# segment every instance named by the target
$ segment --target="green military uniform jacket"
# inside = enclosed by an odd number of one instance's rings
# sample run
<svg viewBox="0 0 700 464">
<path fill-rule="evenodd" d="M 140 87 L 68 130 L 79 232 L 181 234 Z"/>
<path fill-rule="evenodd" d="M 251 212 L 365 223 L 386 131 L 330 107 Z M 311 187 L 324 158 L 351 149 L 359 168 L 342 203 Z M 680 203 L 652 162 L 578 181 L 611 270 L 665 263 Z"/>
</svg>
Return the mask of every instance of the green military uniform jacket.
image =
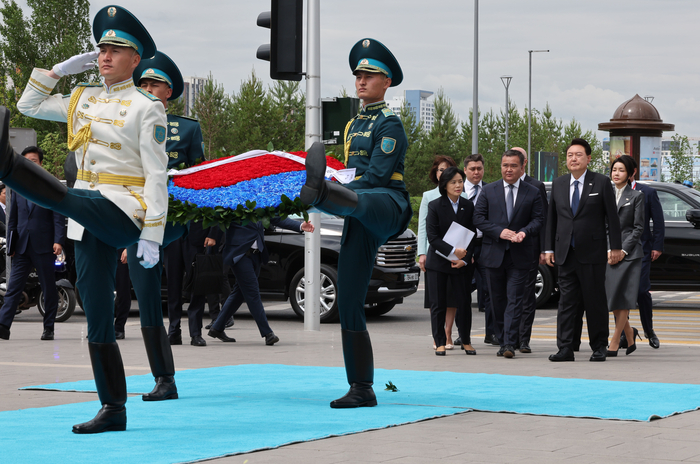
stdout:
<svg viewBox="0 0 700 464">
<path fill-rule="evenodd" d="M 166 152 L 168 156 L 168 169 L 177 168 L 180 164 L 184 163 L 186 167 L 190 167 L 194 165 L 198 162 L 204 161 L 203 144 L 202 134 L 200 125 L 198 121 L 187 117 L 168 114 L 167 119 L 168 131 L 166 145 Z"/>
<path fill-rule="evenodd" d="M 410 207 L 410 199 L 403 180 L 404 164 L 408 143 L 402 123 L 398 116 L 382 101 L 365 106 L 358 115 L 349 122 L 345 132 L 345 151 L 347 168 L 356 168 L 356 180 L 344 185 L 360 194 L 364 190 L 369 190 L 373 193 L 387 193 L 396 203 L 402 213 Z"/>
</svg>

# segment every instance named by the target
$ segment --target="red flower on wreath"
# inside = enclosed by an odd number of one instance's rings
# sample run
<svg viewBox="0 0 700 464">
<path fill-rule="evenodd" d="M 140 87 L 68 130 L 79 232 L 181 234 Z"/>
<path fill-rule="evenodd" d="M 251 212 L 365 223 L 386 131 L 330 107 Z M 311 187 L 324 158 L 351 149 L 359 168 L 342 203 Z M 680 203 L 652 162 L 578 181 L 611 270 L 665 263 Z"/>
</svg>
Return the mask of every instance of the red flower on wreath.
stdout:
<svg viewBox="0 0 700 464">
<path fill-rule="evenodd" d="M 208 189 L 233 185 L 243 181 L 259 178 L 284 172 L 301 171 L 305 170 L 305 166 L 295 161 L 269 154 L 226 164 L 219 166 L 214 169 L 208 169 L 182 176 L 173 176 L 174 186 L 192 189 Z M 340 170 L 345 168 L 344 164 L 334 158 L 327 156 L 327 165 L 333 169 Z M 305 158 L 307 154 L 306 152 L 290 152 L 294 155 Z M 203 165 L 221 161 L 226 157 L 200 163 Z"/>
</svg>

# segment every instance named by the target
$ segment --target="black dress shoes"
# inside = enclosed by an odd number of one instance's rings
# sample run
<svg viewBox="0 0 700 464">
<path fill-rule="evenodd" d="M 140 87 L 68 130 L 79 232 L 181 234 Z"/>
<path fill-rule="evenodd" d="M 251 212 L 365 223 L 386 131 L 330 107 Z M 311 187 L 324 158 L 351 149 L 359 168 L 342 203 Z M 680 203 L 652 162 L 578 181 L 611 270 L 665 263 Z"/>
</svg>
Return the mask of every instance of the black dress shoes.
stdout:
<svg viewBox="0 0 700 464">
<path fill-rule="evenodd" d="M 649 334 L 645 332 L 645 336 L 648 340 L 649 344 L 652 348 L 657 349 L 660 347 L 660 343 L 658 338 L 653 330 L 651 330 Z"/>
<path fill-rule="evenodd" d="M 123 331 L 115 331 L 115 336 L 116 340 L 121 340 L 125 339 L 125 332 Z"/>
<path fill-rule="evenodd" d="M 589 360 L 589 361 L 594 362 L 602 362 L 606 360 L 607 350 L 603 348 L 594 351 Z"/>
<path fill-rule="evenodd" d="M 117 406 L 105 404 L 100 410 L 94 419 L 81 424 L 74 425 L 72 429 L 73 433 L 80 434 L 86 434 L 101 433 L 111 431 L 126 431 L 126 410 L 123 405 Z"/>
<path fill-rule="evenodd" d="M 523 342 L 520 344 L 519 351 L 522 353 L 531 353 L 532 351 L 528 343 L 527 342 Z"/>
<path fill-rule="evenodd" d="M 10 336 L 10 330 L 9 328 L 4 326 L 5 325 L 0 325 L 0 339 L 9 340 Z"/>
<path fill-rule="evenodd" d="M 461 342 L 461 337 L 458 337 L 454 342 L 454 346 L 458 346 L 463 345 L 462 340 Z"/>
<path fill-rule="evenodd" d="M 203 328 L 207 330 L 211 329 L 211 328 L 213 324 L 213 322 L 212 322 L 208 324 Z"/>
<path fill-rule="evenodd" d="M 54 330 L 52 329 L 45 329 L 42 334 L 41 339 L 42 340 L 54 340 Z"/>
<path fill-rule="evenodd" d="M 499 357 L 503 357 L 505 352 L 506 347 L 504 346 L 505 347 L 501 347 L 496 354 Z"/>
<path fill-rule="evenodd" d="M 206 346 L 206 341 L 200 336 L 202 335 L 198 335 L 191 338 L 191 345 L 196 346 Z"/>
<path fill-rule="evenodd" d="M 182 345 L 182 337 L 180 333 L 175 334 L 169 335 L 169 342 L 171 346 L 174 345 Z"/>
<path fill-rule="evenodd" d="M 576 361 L 572 350 L 568 348 L 562 348 L 555 354 L 549 355 L 549 360 L 553 362 L 559 362 Z"/>
<path fill-rule="evenodd" d="M 497 336 L 495 334 L 493 335 L 487 335 L 484 340 L 485 345 L 486 344 L 490 344 L 496 346 L 500 346 L 500 342 Z"/>
<path fill-rule="evenodd" d="M 235 325 L 234 317 L 232 315 L 227 322 L 226 321 L 225 328 L 229 328 Z"/>
<path fill-rule="evenodd" d="M 278 337 L 273 333 L 275 332 L 271 332 L 265 336 L 265 343 L 267 346 L 271 346 L 278 342 L 279 342 L 279 337 Z"/>
<path fill-rule="evenodd" d="M 212 328 L 208 331 L 208 336 L 221 340 L 223 342 L 236 342 L 235 338 L 229 337 L 222 331 L 220 332 Z"/>
<path fill-rule="evenodd" d="M 513 358 L 515 354 L 515 348 L 511 345 L 507 345 L 502 349 L 503 351 L 503 356 L 506 358 Z"/>
</svg>

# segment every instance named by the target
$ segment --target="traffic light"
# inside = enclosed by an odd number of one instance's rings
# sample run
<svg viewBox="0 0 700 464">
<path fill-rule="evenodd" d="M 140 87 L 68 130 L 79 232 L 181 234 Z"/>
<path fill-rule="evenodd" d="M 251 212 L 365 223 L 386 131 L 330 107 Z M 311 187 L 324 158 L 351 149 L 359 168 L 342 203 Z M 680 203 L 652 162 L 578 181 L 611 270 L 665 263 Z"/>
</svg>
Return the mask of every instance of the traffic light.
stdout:
<svg viewBox="0 0 700 464">
<path fill-rule="evenodd" d="M 261 13 L 257 19 L 257 26 L 270 28 L 270 44 L 261 45 L 257 50 L 256 58 L 270 62 L 270 78 L 280 80 L 300 81 L 302 77 L 303 0 L 271 0 L 271 11 Z"/>
</svg>

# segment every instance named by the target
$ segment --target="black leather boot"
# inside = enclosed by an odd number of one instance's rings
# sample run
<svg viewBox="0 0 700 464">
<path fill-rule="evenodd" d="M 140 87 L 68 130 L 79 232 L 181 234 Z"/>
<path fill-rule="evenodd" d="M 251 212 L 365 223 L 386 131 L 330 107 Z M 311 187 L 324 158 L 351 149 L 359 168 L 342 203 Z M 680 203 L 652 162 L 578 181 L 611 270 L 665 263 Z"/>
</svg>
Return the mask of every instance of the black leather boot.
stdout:
<svg viewBox="0 0 700 464">
<path fill-rule="evenodd" d="M 149 393 L 142 396 L 143 401 L 158 401 L 178 398 L 178 393 L 174 378 L 175 370 L 173 357 L 171 347 L 165 327 L 161 326 L 155 327 L 142 327 L 141 329 L 148 358 L 152 373 L 154 375 L 156 384 L 153 390 Z"/>
<path fill-rule="evenodd" d="M 0 179 L 13 190 L 33 202 L 45 208 L 53 209 L 67 194 L 67 187 L 47 171 L 16 153 L 10 144 L 9 130 L 10 112 L 4 107 L 0 107 Z"/>
<path fill-rule="evenodd" d="M 123 364 L 118 345 L 114 343 L 88 343 L 89 352 L 99 398 L 103 406 L 94 418 L 90 421 L 72 426 L 74 433 L 83 434 L 100 433 L 110 431 L 126 431 L 126 410 L 125 405 L 127 398 L 126 382 Z"/>
<path fill-rule="evenodd" d="M 310 147 L 306 159 L 306 181 L 300 192 L 300 198 L 304 204 L 315 206 L 320 210 L 332 214 L 340 216 L 346 216 L 351 214 L 355 209 L 357 205 L 358 199 L 357 195 L 354 191 L 336 183 L 325 180 L 326 164 L 325 149 L 321 143 L 316 142 Z"/>
<path fill-rule="evenodd" d="M 350 388 L 347 394 L 340 398 L 331 402 L 331 408 L 345 408 L 368 407 L 377 405 L 376 397 L 372 387 L 374 370 L 372 349 L 368 331 L 354 331 L 341 329 L 344 359 L 348 381 Z"/>
</svg>

